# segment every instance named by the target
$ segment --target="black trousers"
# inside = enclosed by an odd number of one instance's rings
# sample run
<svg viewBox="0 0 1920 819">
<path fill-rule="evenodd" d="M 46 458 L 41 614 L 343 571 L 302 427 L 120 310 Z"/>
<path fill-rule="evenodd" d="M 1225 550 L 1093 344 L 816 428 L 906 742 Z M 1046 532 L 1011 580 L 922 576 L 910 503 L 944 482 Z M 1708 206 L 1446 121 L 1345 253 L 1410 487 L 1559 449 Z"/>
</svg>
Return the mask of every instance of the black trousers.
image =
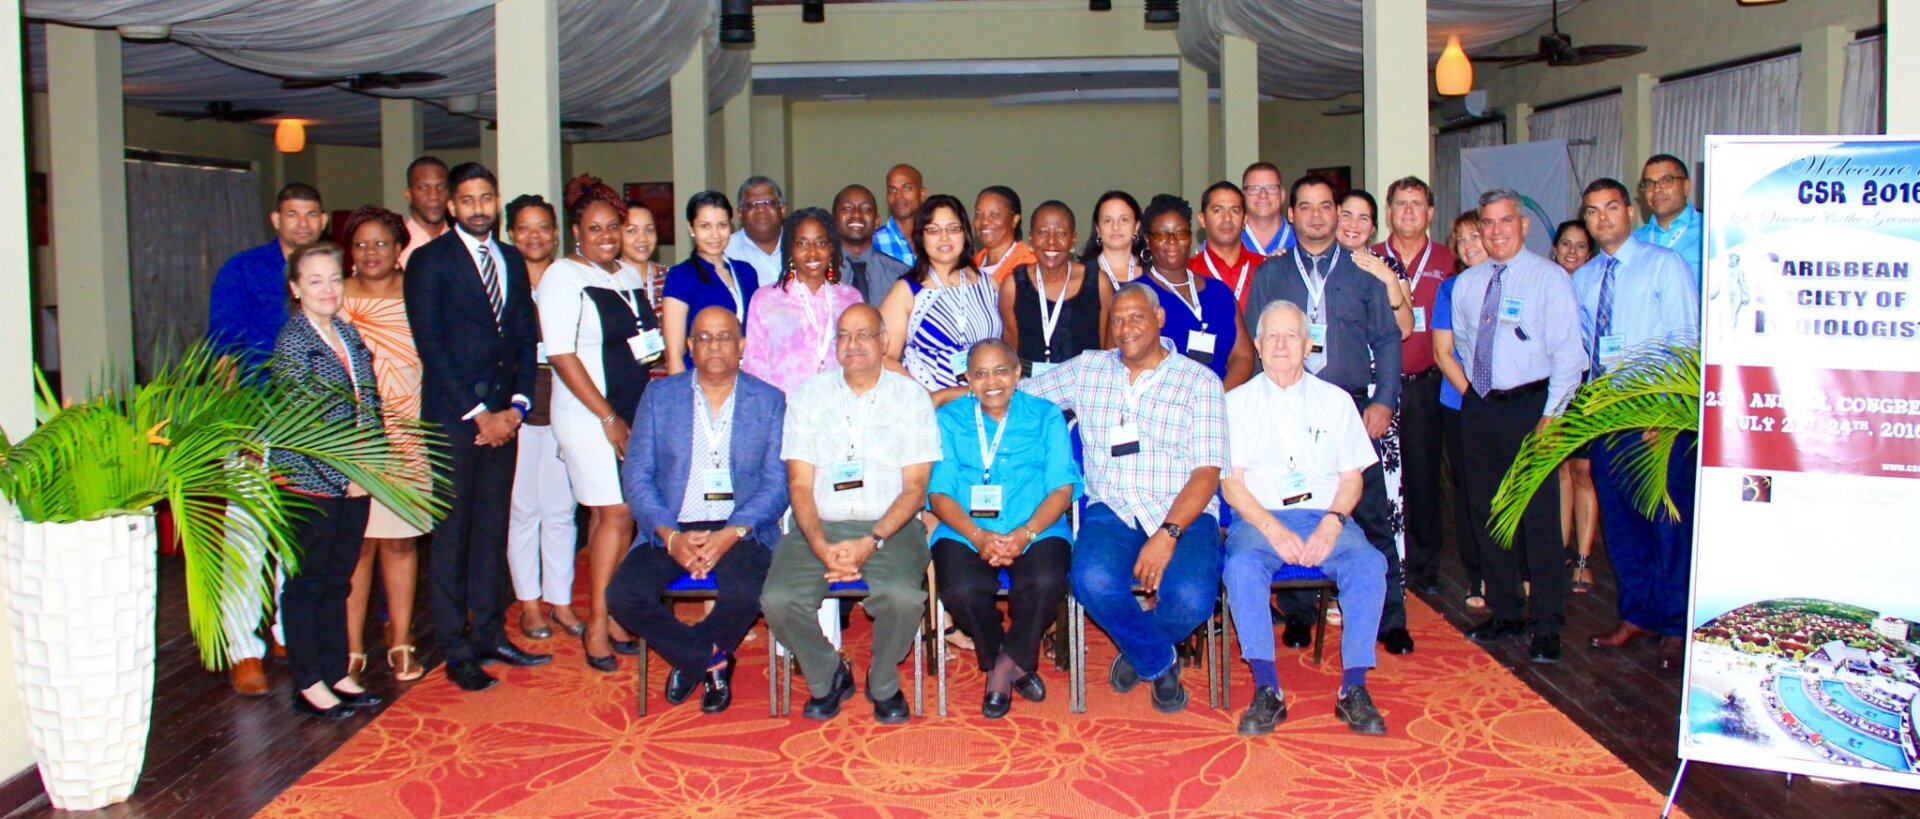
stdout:
<svg viewBox="0 0 1920 819">
<path fill-rule="evenodd" d="M 1446 473 L 1449 484 L 1448 500 L 1452 507 L 1454 519 L 1454 539 L 1460 562 L 1465 570 L 1469 594 L 1480 594 L 1484 578 L 1480 549 L 1477 540 L 1472 536 L 1466 501 L 1464 459 L 1464 440 L 1460 410 L 1442 407 L 1441 413 L 1446 465 Z"/>
<path fill-rule="evenodd" d="M 1524 620 L 1533 634 L 1558 634 L 1564 623 L 1565 592 L 1568 581 L 1558 520 L 1558 483 L 1550 476 L 1528 502 L 1511 549 L 1501 547 L 1493 540 L 1488 527 L 1492 498 L 1519 451 L 1522 440 L 1540 421 L 1548 392 L 1543 388 L 1503 401 L 1490 401 L 1469 390 L 1462 407 L 1462 435 L 1467 443 L 1463 455 L 1470 532 L 1479 549 L 1486 583 L 1488 604 L 1495 619 Z M 1531 583 L 1531 611 L 1523 598 L 1522 581 Z"/>
<path fill-rule="evenodd" d="M 1362 471 L 1362 493 L 1352 514 L 1352 520 L 1360 525 L 1368 540 L 1386 559 L 1385 591 L 1379 627 L 1380 632 L 1406 627 L 1405 594 L 1400 557 L 1391 526 L 1391 510 L 1386 491 L 1382 465 L 1376 463 Z M 1277 592 L 1276 597 L 1292 622 L 1309 622 L 1313 616 L 1317 594 L 1304 590 Z M 1356 408 L 1363 413 L 1370 402 L 1363 393 L 1355 395 Z"/>
<path fill-rule="evenodd" d="M 506 595 L 505 550 L 517 451 L 515 440 L 497 447 L 479 446 L 456 426 L 450 431 L 448 469 L 452 492 L 447 515 L 432 531 L 429 561 L 429 599 L 438 647 L 448 662 L 465 662 L 506 642 L 503 620 Z"/>
<path fill-rule="evenodd" d="M 332 498 L 301 496 L 311 506 L 295 526 L 296 541 L 301 549 L 298 573 L 287 578 L 281 596 L 281 615 L 288 660 L 295 690 L 302 690 L 320 681 L 331 684 L 347 676 L 347 649 L 346 604 L 353 572 L 357 564 L 370 506 L 370 498 Z"/>
<path fill-rule="evenodd" d="M 624 629 L 642 638 L 675 668 L 687 674 L 704 675 L 716 646 L 733 653 L 761 613 L 760 598 L 771 561 L 772 550 L 757 540 L 746 540 L 731 546 L 710 571 L 718 590 L 713 610 L 700 622 L 690 625 L 681 622 L 660 596 L 666 587 L 685 574 L 685 568 L 662 549 L 645 542 L 630 550 L 611 579 L 607 590 L 609 613 Z"/>
<path fill-rule="evenodd" d="M 999 590 L 999 568 L 990 565 L 964 542 L 943 538 L 931 547 L 940 601 L 950 613 L 956 626 L 974 640 L 980 670 L 990 671 L 1001 652 L 1006 654 L 1025 672 L 1038 670 L 1040 643 L 1068 589 L 1071 545 L 1062 537 L 1048 537 L 1034 543 L 1006 569 L 1009 577 L 1009 626 L 1005 626 L 995 598 Z"/>
<path fill-rule="evenodd" d="M 1429 370 L 1427 374 L 1403 377 L 1400 407 L 1401 484 L 1404 503 L 1406 558 L 1406 577 L 1429 582 L 1437 577 L 1439 556 L 1442 550 L 1441 479 L 1442 424 L 1438 399 L 1441 376 L 1437 370 Z"/>
</svg>

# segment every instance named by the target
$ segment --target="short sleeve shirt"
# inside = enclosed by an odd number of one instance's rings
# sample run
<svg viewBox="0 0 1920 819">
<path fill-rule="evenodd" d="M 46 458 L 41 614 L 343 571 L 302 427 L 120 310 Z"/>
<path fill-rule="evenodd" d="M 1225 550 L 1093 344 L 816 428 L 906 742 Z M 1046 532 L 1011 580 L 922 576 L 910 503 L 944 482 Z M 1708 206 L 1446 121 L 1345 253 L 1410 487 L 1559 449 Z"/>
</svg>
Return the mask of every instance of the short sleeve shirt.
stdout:
<svg viewBox="0 0 1920 819">
<path fill-rule="evenodd" d="M 816 467 L 813 495 L 822 521 L 877 520 L 901 493 L 903 485 L 902 469 L 908 465 L 938 462 L 942 457 L 939 430 L 930 396 L 918 383 L 891 371 L 883 371 L 876 385 L 857 397 L 846 384 L 842 369 L 836 368 L 809 378 L 791 393 L 784 423 L 781 459 L 806 462 Z M 835 490 L 837 465 L 859 463 L 861 486 Z"/>
<path fill-rule="evenodd" d="M 1243 481 L 1263 508 L 1273 511 L 1289 507 L 1285 501 L 1298 495 L 1283 483 L 1291 473 L 1303 473 L 1309 495 L 1289 506 L 1305 509 L 1325 509 L 1338 489 L 1340 472 L 1366 468 L 1379 460 L 1349 393 L 1305 372 L 1292 387 L 1280 387 L 1264 373 L 1227 394 L 1226 399 L 1232 466 L 1244 470 Z"/>
<path fill-rule="evenodd" d="M 942 439 L 943 457 L 933 468 L 928 492 L 946 495 L 968 509 L 972 487 L 984 483 L 1002 486 L 1002 506 L 997 517 L 975 517 L 972 522 L 992 532 L 1007 534 L 1025 525 L 1049 494 L 1063 486 L 1071 486 L 1076 499 L 1081 493 L 1081 475 L 1072 454 L 1067 425 L 1059 408 L 1046 400 L 1024 393 L 1015 393 L 1006 412 L 1006 433 L 999 433 L 1001 423 L 976 411 L 980 403 L 972 394 L 949 403 L 937 412 Z M 1071 537 L 1068 522 L 1064 516 L 1034 538 Z M 967 543 L 966 538 L 943 522 L 936 527 L 931 540 L 948 538 Z M 1000 440 L 990 473 L 986 470 L 983 449 L 991 449 L 995 437 Z"/>
</svg>

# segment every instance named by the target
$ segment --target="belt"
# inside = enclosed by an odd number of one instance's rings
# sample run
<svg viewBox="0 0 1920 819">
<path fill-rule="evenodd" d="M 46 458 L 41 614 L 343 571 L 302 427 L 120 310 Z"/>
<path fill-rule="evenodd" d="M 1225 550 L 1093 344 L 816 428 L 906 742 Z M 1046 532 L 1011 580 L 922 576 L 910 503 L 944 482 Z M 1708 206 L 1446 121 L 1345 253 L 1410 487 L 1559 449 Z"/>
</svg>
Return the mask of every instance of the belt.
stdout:
<svg viewBox="0 0 1920 819">
<path fill-rule="evenodd" d="M 1419 372 L 1401 375 L 1403 380 L 1418 380 L 1430 378 L 1440 374 L 1436 366 L 1432 366 Z"/>
<path fill-rule="evenodd" d="M 1485 394 L 1484 399 L 1491 402 L 1501 402 L 1525 398 L 1546 390 L 1548 383 L 1548 379 L 1541 379 L 1512 388 L 1492 390 Z"/>
</svg>

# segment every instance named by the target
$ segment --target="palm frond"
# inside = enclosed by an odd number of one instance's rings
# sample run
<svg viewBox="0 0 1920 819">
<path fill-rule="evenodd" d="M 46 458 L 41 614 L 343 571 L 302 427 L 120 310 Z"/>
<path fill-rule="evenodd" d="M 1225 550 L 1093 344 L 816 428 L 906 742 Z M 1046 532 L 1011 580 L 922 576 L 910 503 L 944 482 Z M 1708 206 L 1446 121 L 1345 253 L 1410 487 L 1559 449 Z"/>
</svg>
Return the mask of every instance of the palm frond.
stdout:
<svg viewBox="0 0 1920 819">
<path fill-rule="evenodd" d="M 1637 344 L 1609 374 L 1582 385 L 1563 414 L 1537 432 L 1529 434 L 1493 498 L 1489 532 L 1504 547 L 1510 547 L 1529 500 L 1560 464 L 1582 447 L 1612 434 L 1652 430 L 1651 442 L 1631 454 L 1623 464 L 1637 505 L 1649 518 L 1663 513 L 1677 517 L 1680 512 L 1666 491 L 1667 466 L 1672 449 L 1681 432 L 1698 430 L 1701 379 L 1698 343 L 1689 337 Z"/>
</svg>

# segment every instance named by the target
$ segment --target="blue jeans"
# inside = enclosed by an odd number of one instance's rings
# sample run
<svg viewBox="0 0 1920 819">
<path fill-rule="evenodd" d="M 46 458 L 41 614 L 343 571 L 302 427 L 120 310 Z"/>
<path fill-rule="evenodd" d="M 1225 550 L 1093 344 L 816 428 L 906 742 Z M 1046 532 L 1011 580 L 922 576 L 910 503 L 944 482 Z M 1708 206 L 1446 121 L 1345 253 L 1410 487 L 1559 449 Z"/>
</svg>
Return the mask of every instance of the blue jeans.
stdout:
<svg viewBox="0 0 1920 819">
<path fill-rule="evenodd" d="M 1122 519 L 1103 503 L 1092 503 L 1084 514 L 1072 557 L 1071 579 L 1074 593 L 1094 622 L 1107 632 L 1129 664 L 1145 680 L 1159 677 L 1176 667 L 1175 644 L 1189 636 L 1212 613 L 1220 582 L 1219 524 L 1212 515 L 1202 514 L 1187 528 L 1177 542 L 1158 589 L 1154 609 L 1142 611 L 1134 594 L 1133 567 L 1150 535 Z"/>
<path fill-rule="evenodd" d="M 1337 584 L 1343 618 L 1341 656 L 1345 668 L 1372 668 L 1375 664 L 1375 646 L 1385 593 L 1387 560 L 1369 541 L 1359 524 L 1350 521 L 1340 532 L 1329 555 L 1318 568 Z M 1272 661 L 1274 657 L 1274 634 L 1269 608 L 1273 576 L 1285 563 L 1263 534 L 1244 519 L 1236 519 L 1227 532 L 1224 579 L 1243 659 Z M 1281 523 L 1305 541 L 1326 513 L 1322 510 L 1286 509 L 1271 512 Z"/>
</svg>

